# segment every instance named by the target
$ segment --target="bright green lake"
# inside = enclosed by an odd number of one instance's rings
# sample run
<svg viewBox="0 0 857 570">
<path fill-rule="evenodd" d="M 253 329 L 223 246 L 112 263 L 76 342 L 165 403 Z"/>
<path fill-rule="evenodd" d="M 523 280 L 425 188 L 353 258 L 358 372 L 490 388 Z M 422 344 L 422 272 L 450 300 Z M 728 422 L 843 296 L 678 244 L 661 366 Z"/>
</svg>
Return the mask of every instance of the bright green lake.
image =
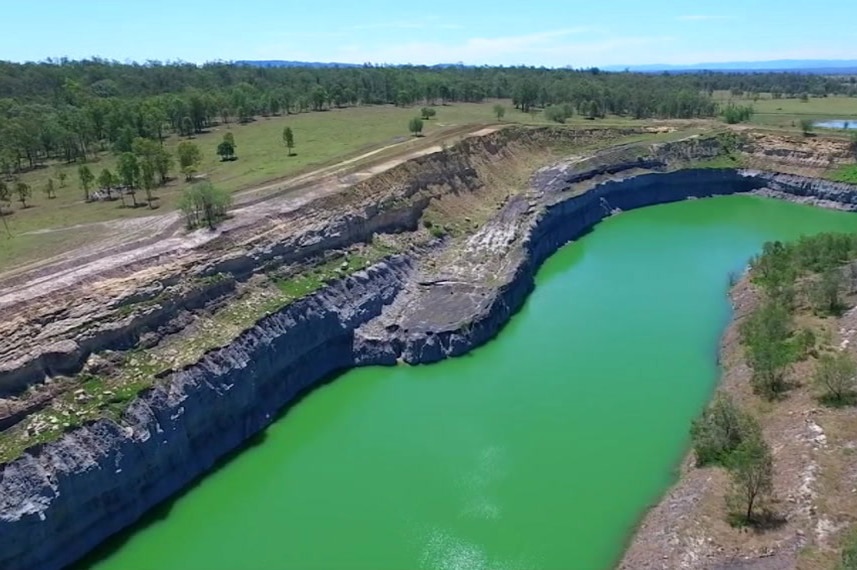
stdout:
<svg viewBox="0 0 857 570">
<path fill-rule="evenodd" d="M 603 222 L 591 234 L 553 255 L 538 274 L 536 291 L 497 339 L 467 356 L 428 366 L 356 369 L 313 393 L 267 430 L 264 443 L 244 450 L 161 513 L 101 552 L 97 570 L 372 569 L 425 570 L 601 569 L 615 563 L 638 518 L 671 482 L 674 468 L 686 449 L 689 424 L 711 394 L 716 379 L 718 339 L 729 319 L 728 274 L 741 269 L 765 241 L 824 231 L 857 231 L 857 216 L 747 196 L 738 196 L 685 202 L 627 212 Z"/>
</svg>

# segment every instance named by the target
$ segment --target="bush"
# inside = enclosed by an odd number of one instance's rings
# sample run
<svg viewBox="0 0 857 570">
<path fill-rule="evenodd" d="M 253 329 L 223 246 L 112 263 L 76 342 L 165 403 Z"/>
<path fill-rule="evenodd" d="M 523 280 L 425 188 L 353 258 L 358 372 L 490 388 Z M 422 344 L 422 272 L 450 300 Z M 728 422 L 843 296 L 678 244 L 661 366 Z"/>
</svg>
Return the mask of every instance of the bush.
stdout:
<svg viewBox="0 0 857 570">
<path fill-rule="evenodd" d="M 726 123 L 733 124 L 747 122 L 751 119 L 754 113 L 754 110 L 752 106 L 741 106 L 730 104 L 723 110 L 722 114 Z"/>
<path fill-rule="evenodd" d="M 761 511 L 768 515 L 766 510 L 773 493 L 773 478 L 774 474 L 773 455 L 770 447 L 763 437 L 761 431 L 757 430 L 747 436 L 732 453 L 727 466 L 732 480 L 732 492 L 726 499 L 732 510 L 729 517 L 734 526 L 752 525 L 761 522 L 757 514 Z"/>
<path fill-rule="evenodd" d="M 809 282 L 808 292 L 808 296 L 811 301 L 814 311 L 820 315 L 835 315 L 840 314 L 843 308 L 840 296 L 844 285 L 844 278 L 839 268 L 828 268 Z"/>
<path fill-rule="evenodd" d="M 544 114 L 545 118 L 551 121 L 559 123 L 564 123 L 569 118 L 573 116 L 573 109 L 571 105 L 567 104 L 563 104 L 561 105 L 551 105 L 544 109 Z"/>
<path fill-rule="evenodd" d="M 445 237 L 448 233 L 445 227 L 441 226 L 433 226 L 429 229 L 432 236 L 439 239 Z"/>
<path fill-rule="evenodd" d="M 428 107 L 423 107 L 421 110 L 421 118 L 425 120 L 428 120 L 435 116 L 436 116 L 436 110 L 432 108 Z"/>
<path fill-rule="evenodd" d="M 749 435 L 759 430 L 758 425 L 752 417 L 745 413 L 736 406 L 729 396 L 722 394 L 718 394 L 713 402 L 692 425 L 691 434 L 697 466 L 704 466 L 714 464 L 725 466 L 729 464 L 731 455 Z"/>
<path fill-rule="evenodd" d="M 409 121 L 408 126 L 410 132 L 415 136 L 419 136 L 423 129 L 423 120 L 419 117 L 414 117 Z"/>
<path fill-rule="evenodd" d="M 207 225 L 210 229 L 214 229 L 217 223 L 226 217 L 228 208 L 231 204 L 231 194 L 227 191 L 216 187 L 206 180 L 191 185 L 183 191 L 179 205 L 186 218 L 186 226 L 191 229 Z"/>
<path fill-rule="evenodd" d="M 814 376 L 814 384 L 824 392 L 821 400 L 832 405 L 840 405 L 848 403 L 854 398 L 854 391 L 857 384 L 857 364 L 849 354 L 843 351 L 833 355 L 828 354 L 821 356 L 817 365 Z"/>
<path fill-rule="evenodd" d="M 808 237 L 806 236 L 793 243 L 769 242 L 764 245 L 762 253 L 751 261 L 752 280 L 766 292 L 767 300 L 747 317 L 740 329 L 748 363 L 753 368 L 753 386 L 757 393 L 769 398 L 774 398 L 785 389 L 784 376 L 789 365 L 794 361 L 803 359 L 814 352 L 816 339 L 810 331 L 802 331 L 792 336 L 791 311 L 794 305 L 796 283 L 800 283 L 804 298 L 809 301 L 816 312 L 822 314 L 837 314 L 842 308 L 842 295 L 847 286 L 844 267 L 857 253 L 857 234 L 824 233 Z"/>
<path fill-rule="evenodd" d="M 784 376 L 794 357 L 794 351 L 788 341 L 790 333 L 791 319 L 788 309 L 781 303 L 769 300 L 750 314 L 740 328 L 741 340 L 744 345 L 747 361 L 753 371 L 752 383 L 755 393 L 772 400 L 785 390 Z"/>
<path fill-rule="evenodd" d="M 857 570 L 857 534 L 853 534 L 846 545 L 841 554 L 841 559 L 840 564 L 837 570 Z"/>
<path fill-rule="evenodd" d="M 794 336 L 792 340 L 793 356 L 793 361 L 802 361 L 808 358 L 808 357 L 817 355 L 817 351 L 815 350 L 816 340 L 816 334 L 810 329 L 807 328 L 803 329 Z"/>
</svg>

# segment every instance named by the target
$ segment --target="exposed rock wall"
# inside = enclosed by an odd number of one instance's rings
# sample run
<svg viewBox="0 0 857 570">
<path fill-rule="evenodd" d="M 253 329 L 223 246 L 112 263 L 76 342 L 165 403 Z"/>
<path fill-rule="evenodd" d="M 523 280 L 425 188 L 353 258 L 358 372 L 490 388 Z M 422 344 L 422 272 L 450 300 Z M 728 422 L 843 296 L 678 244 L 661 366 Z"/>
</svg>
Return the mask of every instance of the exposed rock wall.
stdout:
<svg viewBox="0 0 857 570">
<path fill-rule="evenodd" d="M 393 333 L 382 339 L 363 340 L 369 344 L 387 347 L 387 360 L 392 360 L 397 353 L 408 363 L 424 363 L 462 354 L 492 338 L 509 318 L 521 307 L 534 286 L 534 275 L 541 263 L 561 246 L 583 235 L 599 222 L 614 212 L 693 198 L 757 191 L 767 183 L 767 179 L 731 170 L 714 170 L 706 169 L 647 174 L 620 180 L 604 182 L 585 193 L 570 197 L 565 193 L 570 185 L 579 181 L 579 173 L 567 178 L 550 171 L 543 172 L 536 180 L 547 199 L 551 202 L 529 221 L 522 219 L 527 224 L 521 244 L 520 262 L 514 267 L 507 280 L 489 291 L 487 297 L 469 305 L 472 313 L 461 319 L 461 326 L 446 329 L 414 326 L 404 328 L 398 325 Z M 506 210 L 526 209 L 526 201 L 522 198 L 507 204 Z M 450 285 L 448 294 L 467 294 L 460 286 Z M 439 302 L 423 301 L 423 304 L 439 307 Z"/>
<path fill-rule="evenodd" d="M 127 413 L 124 426 L 103 420 L 72 431 L 56 443 L 45 445 L 2 467 L 0 474 L 0 569 L 56 569 L 81 557 L 107 537 L 138 519 L 143 513 L 211 468 L 215 461 L 270 424 L 282 407 L 336 371 L 354 365 L 351 330 L 374 315 L 397 294 L 409 272 L 408 259 L 396 257 L 349 277 L 322 292 L 292 304 L 282 312 L 266 317 L 227 347 L 207 354 L 200 362 L 185 369 L 136 400 Z"/>
<path fill-rule="evenodd" d="M 464 139 L 452 148 L 414 159 L 356 184 L 343 193 L 314 200 L 298 211 L 279 217 L 272 214 L 271 227 L 239 228 L 227 231 L 206 246 L 206 253 L 189 261 L 180 273 L 184 276 L 203 278 L 217 274 L 229 274 L 230 281 L 216 286 L 170 291 L 167 301 L 149 307 L 144 314 L 118 315 L 111 309 L 140 301 L 135 291 L 123 299 L 111 299 L 93 294 L 84 302 L 69 292 L 58 292 L 60 307 L 48 302 L 30 302 L 30 308 L 44 306 L 47 315 L 4 329 L 4 321 L 0 320 L 0 397 L 14 396 L 29 387 L 57 375 L 72 375 L 80 371 L 89 356 L 94 352 L 127 348 L 134 345 L 140 336 L 164 324 L 181 311 L 193 309 L 232 290 L 235 284 L 270 266 L 303 262 L 323 253 L 368 240 L 375 234 L 413 231 L 430 200 L 444 194 L 469 193 L 480 187 L 479 169 L 512 158 L 518 153 L 536 152 L 547 144 L 592 142 L 600 139 L 640 133 L 640 129 L 609 130 L 603 129 L 580 130 L 519 128 L 499 131 L 486 136 Z M 178 290 L 177 277 L 173 275 L 149 286 L 159 292 L 168 284 Z M 26 311 L 16 306 L 11 313 L 4 314 L 10 324 Z M 78 300 L 77 305 L 61 307 L 70 299 Z M 132 266 L 123 269 L 129 273 L 141 268 Z M 259 232 L 248 238 L 246 232 Z"/>
</svg>

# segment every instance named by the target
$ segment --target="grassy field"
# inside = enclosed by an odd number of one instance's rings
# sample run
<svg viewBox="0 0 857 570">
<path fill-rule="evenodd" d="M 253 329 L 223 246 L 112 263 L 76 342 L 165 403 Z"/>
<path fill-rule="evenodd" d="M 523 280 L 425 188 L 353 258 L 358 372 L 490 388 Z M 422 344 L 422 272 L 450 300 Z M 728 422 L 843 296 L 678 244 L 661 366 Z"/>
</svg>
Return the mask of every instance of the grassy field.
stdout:
<svg viewBox="0 0 857 570">
<path fill-rule="evenodd" d="M 823 98 L 810 98 L 805 102 L 798 99 L 774 99 L 768 94 L 764 94 L 757 100 L 746 97 L 732 97 L 729 92 L 715 92 L 714 97 L 722 106 L 731 102 L 740 105 L 750 105 L 754 108 L 755 112 L 751 122 L 766 127 L 793 130 L 800 130 L 800 119 L 820 120 L 841 119 L 857 121 L 857 98 L 835 96 Z M 827 133 L 831 131 L 824 129 Z"/>
<path fill-rule="evenodd" d="M 203 160 L 199 171 L 215 184 L 231 191 L 246 189 L 263 183 L 317 169 L 377 149 L 395 145 L 397 151 L 419 143 L 408 132 L 408 120 L 419 114 L 419 107 L 367 106 L 285 116 L 263 117 L 244 125 L 234 123 L 218 126 L 191 139 L 200 147 Z M 12 235 L 11 239 L 0 237 L 0 271 L 13 268 L 32 260 L 43 259 L 84 244 L 103 233 L 103 228 L 86 225 L 95 222 L 152 215 L 175 209 L 182 191 L 187 185 L 183 177 L 174 172 L 174 178 L 167 185 L 155 190 L 157 209 L 123 207 L 121 201 L 86 203 L 78 181 L 77 164 L 53 163 L 23 174 L 20 178 L 32 187 L 33 193 L 28 209 L 15 202 L 4 218 Z M 498 100 L 475 104 L 462 103 L 435 107 L 438 115 L 424 124 L 423 135 L 443 137 L 443 133 L 465 125 L 497 123 L 492 109 Z M 507 108 L 503 123 L 547 124 L 541 113 L 527 114 L 515 110 L 509 101 L 498 101 Z M 236 143 L 238 160 L 221 163 L 215 151 L 225 132 L 232 132 Z M 110 152 L 104 152 L 88 163 L 96 177 L 104 167 L 115 171 L 116 157 Z M 60 171 L 67 174 L 66 187 L 56 189 L 56 198 L 49 200 L 42 190 L 50 177 L 57 184 Z M 295 156 L 288 156 L 281 139 L 284 126 L 291 126 L 295 137 Z M 601 125 L 631 124 L 629 119 L 609 118 L 595 123 Z M 164 144 L 174 154 L 175 148 L 182 139 L 173 135 Z M 569 123 L 592 126 L 593 122 L 575 116 Z M 143 195 L 140 191 L 137 199 L 142 202 Z"/>
<path fill-rule="evenodd" d="M 388 153 L 403 152 L 419 142 L 408 134 L 407 121 L 419 113 L 419 107 L 367 106 L 285 116 L 263 117 L 244 125 L 234 123 L 218 126 L 193 138 L 204 156 L 199 172 L 217 185 L 231 191 L 238 191 L 333 164 L 378 149 L 389 147 Z M 124 207 L 120 201 L 85 203 L 79 184 L 76 164 L 54 163 L 23 174 L 20 178 L 31 186 L 33 194 L 26 209 L 14 201 L 10 212 L 4 218 L 13 237 L 0 239 L 0 271 L 11 269 L 33 260 L 43 259 L 84 244 L 103 235 L 104 228 L 90 223 L 146 216 L 175 209 L 182 191 L 188 184 L 177 173 L 166 186 L 156 190 L 157 209 Z M 840 97 L 813 99 L 803 102 L 797 99 L 774 100 L 767 96 L 755 101 L 745 98 L 734 98 L 727 92 L 717 92 L 714 97 L 721 103 L 752 104 L 756 110 L 752 122 L 763 127 L 798 131 L 800 118 L 824 119 L 839 118 L 857 120 L 857 99 Z M 467 125 L 496 123 L 493 108 L 497 101 L 436 106 L 437 116 L 424 124 L 424 135 L 441 138 L 448 132 Z M 541 113 L 526 114 L 515 110 L 510 101 L 499 101 L 507 109 L 503 123 L 547 124 Z M 214 151 L 225 132 L 232 132 L 237 146 L 238 161 L 221 162 Z M 594 122 L 575 116 L 567 123 L 579 126 L 619 126 L 645 123 L 624 118 L 612 117 Z M 116 158 L 111 152 L 104 152 L 88 163 L 96 177 L 104 167 L 115 171 Z M 55 199 L 48 199 L 42 190 L 50 177 L 57 183 L 60 171 L 67 175 L 66 186 L 57 190 Z M 295 156 L 288 157 L 282 141 L 282 129 L 289 125 L 295 133 Z M 173 135 L 164 143 L 171 153 L 182 139 Z"/>
<path fill-rule="evenodd" d="M 406 109 L 391 107 L 358 107 L 324 112 L 262 118 L 244 125 L 234 123 L 218 126 L 191 139 L 201 150 L 203 161 L 199 170 L 212 182 L 232 192 L 278 178 L 298 173 L 381 146 L 409 140 L 406 122 L 420 110 L 412 108 Z M 23 210 L 18 203 L 13 203 L 14 214 L 9 220 L 17 233 L 118 218 L 152 214 L 147 208 L 123 208 L 121 202 L 84 202 L 77 174 L 77 164 L 58 163 L 23 174 L 20 178 L 34 189 L 33 207 Z M 494 121 L 489 104 L 475 105 L 462 104 L 440 108 L 436 119 L 426 122 L 424 134 L 463 124 Z M 186 186 L 183 177 L 174 172 L 174 178 L 167 186 L 157 190 L 160 210 L 174 208 L 179 191 Z M 231 132 L 235 138 L 238 160 L 222 163 L 216 155 L 216 147 L 226 132 Z M 50 200 L 41 192 L 49 177 L 57 178 L 60 171 L 67 174 L 67 186 L 58 190 L 56 199 Z M 104 168 L 115 170 L 116 158 L 111 152 L 104 152 L 88 164 L 96 176 Z M 288 157 L 281 137 L 284 126 L 290 126 L 295 134 L 295 156 Z M 172 154 L 183 138 L 172 136 L 164 144 Z M 530 119 L 529 115 L 518 114 L 523 119 Z"/>
</svg>

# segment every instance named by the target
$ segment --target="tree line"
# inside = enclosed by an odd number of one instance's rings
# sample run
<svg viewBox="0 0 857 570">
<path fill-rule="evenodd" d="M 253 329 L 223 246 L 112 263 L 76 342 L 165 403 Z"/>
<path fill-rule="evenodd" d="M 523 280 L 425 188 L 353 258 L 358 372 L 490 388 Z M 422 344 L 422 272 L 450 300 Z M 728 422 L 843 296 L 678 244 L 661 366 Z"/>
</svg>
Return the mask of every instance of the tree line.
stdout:
<svg viewBox="0 0 857 570">
<path fill-rule="evenodd" d="M 714 90 L 773 91 L 785 96 L 841 94 L 851 88 L 847 82 L 813 75 L 775 73 L 759 74 L 728 74 L 722 73 L 674 74 L 605 73 L 597 69 L 580 70 L 521 67 L 471 67 L 373 66 L 330 68 L 269 68 L 216 62 L 200 66 L 182 63 L 125 64 L 94 59 L 81 61 L 63 60 L 24 64 L 0 62 L 0 170 L 11 175 L 49 160 L 84 161 L 95 153 L 110 149 L 119 154 L 133 151 L 132 145 L 138 137 L 162 142 L 172 132 L 186 137 L 217 124 L 252 121 L 254 117 L 308 112 L 355 105 L 441 105 L 448 102 L 480 102 L 487 98 L 509 98 L 520 111 L 552 107 L 551 113 L 560 120 L 574 112 L 593 118 L 611 114 L 640 118 L 686 118 L 714 116 L 719 110 L 710 95 Z"/>
</svg>

